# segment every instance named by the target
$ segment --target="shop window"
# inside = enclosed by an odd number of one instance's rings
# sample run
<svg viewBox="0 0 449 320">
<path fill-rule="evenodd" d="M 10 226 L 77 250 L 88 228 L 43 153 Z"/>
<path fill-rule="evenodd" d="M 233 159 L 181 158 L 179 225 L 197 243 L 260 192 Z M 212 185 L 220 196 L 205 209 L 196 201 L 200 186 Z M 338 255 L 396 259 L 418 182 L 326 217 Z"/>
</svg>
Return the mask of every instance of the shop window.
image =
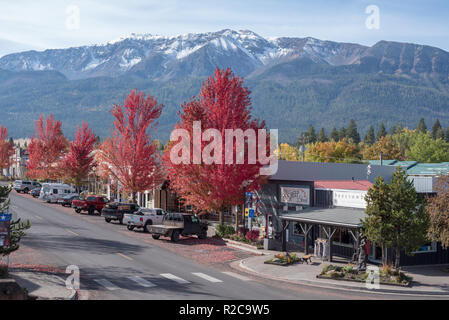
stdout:
<svg viewBox="0 0 449 320">
<path fill-rule="evenodd" d="M 421 248 L 413 253 L 423 253 L 436 252 L 437 250 L 437 243 L 435 242 L 429 242 L 420 247 Z"/>
<path fill-rule="evenodd" d="M 353 238 L 348 229 L 337 229 L 334 234 L 333 238 L 333 242 L 336 244 L 343 246 L 347 246 L 352 247 L 353 245 Z"/>
<path fill-rule="evenodd" d="M 294 223 L 293 231 L 293 235 L 296 236 L 302 236 L 304 235 L 303 232 L 299 223 Z"/>
</svg>

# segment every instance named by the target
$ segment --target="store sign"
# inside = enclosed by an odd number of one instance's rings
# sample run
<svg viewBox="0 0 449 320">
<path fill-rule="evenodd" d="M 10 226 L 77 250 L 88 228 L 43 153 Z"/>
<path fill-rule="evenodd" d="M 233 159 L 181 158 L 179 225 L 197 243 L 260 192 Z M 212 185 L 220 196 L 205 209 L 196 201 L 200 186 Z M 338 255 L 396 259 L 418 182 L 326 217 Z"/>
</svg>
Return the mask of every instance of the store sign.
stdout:
<svg viewBox="0 0 449 320">
<path fill-rule="evenodd" d="M 11 214 L 7 213 L 0 213 L 0 247 L 7 246 L 9 245 L 10 233 L 10 228 Z"/>
<path fill-rule="evenodd" d="M 366 191 L 339 191 L 333 190 L 333 205 L 335 206 L 355 208 L 366 208 L 366 203 L 365 199 L 364 199 L 367 193 Z"/>
<path fill-rule="evenodd" d="M 286 203 L 293 204 L 310 205 L 310 189 L 307 187 L 281 187 L 281 202 Z"/>
</svg>

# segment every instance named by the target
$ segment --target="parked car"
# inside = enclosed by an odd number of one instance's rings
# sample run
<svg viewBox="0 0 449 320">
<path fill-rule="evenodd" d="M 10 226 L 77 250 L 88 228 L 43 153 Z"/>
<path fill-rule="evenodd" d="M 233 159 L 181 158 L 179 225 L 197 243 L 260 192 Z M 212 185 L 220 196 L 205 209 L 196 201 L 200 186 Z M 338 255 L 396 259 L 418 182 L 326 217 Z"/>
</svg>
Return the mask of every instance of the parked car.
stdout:
<svg viewBox="0 0 449 320">
<path fill-rule="evenodd" d="M 79 200 L 80 198 L 78 194 L 73 194 L 75 195 L 68 195 L 61 198 L 58 198 L 58 203 L 65 207 L 71 207 L 72 205 L 72 201 L 75 200 Z"/>
<path fill-rule="evenodd" d="M 35 188 L 30 191 L 30 196 L 31 194 L 34 198 L 38 198 L 40 194 L 41 188 L 42 187 L 39 187 Z"/>
<path fill-rule="evenodd" d="M 147 232 L 147 226 L 154 224 L 162 224 L 164 215 L 165 216 L 166 212 L 162 209 L 158 208 L 152 209 L 145 208 L 141 208 L 141 209 L 134 213 L 130 214 L 124 214 L 123 223 L 127 225 L 128 230 L 132 231 L 136 228 L 143 228 L 144 232 Z"/>
<path fill-rule="evenodd" d="M 17 191 L 15 192 L 21 193 L 19 192 L 27 193 L 33 189 L 38 188 L 36 187 L 41 187 L 41 185 L 39 182 L 22 180 L 16 180 L 13 185 L 13 189 Z"/>
<path fill-rule="evenodd" d="M 203 239 L 207 238 L 208 225 L 200 221 L 197 216 L 185 213 L 167 213 L 164 217 L 162 225 L 148 225 L 146 229 L 150 233 L 154 239 L 158 239 L 162 236 L 170 237 L 171 241 L 176 242 L 179 240 L 179 236 L 197 235 L 199 239 Z"/>
<path fill-rule="evenodd" d="M 106 222 L 109 223 L 113 220 L 118 221 L 122 224 L 123 224 L 124 215 L 127 214 L 132 214 L 138 211 L 140 208 L 137 204 L 133 203 L 122 203 L 112 202 L 114 203 L 109 203 L 103 208 L 101 212 L 101 216 L 104 217 Z"/>
<path fill-rule="evenodd" d="M 103 196 L 90 195 L 83 199 L 76 199 L 72 200 L 72 206 L 75 210 L 75 212 L 80 213 L 83 211 L 87 211 L 89 215 L 93 215 L 96 209 L 100 215 L 102 210 L 110 200 Z"/>
</svg>

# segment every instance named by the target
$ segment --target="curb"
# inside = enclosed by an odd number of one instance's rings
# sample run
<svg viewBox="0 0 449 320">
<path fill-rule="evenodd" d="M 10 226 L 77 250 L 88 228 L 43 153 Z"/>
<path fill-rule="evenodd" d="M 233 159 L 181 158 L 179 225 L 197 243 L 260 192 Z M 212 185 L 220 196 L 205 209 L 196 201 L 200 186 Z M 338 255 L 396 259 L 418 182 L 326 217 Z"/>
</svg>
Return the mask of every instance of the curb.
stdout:
<svg viewBox="0 0 449 320">
<path fill-rule="evenodd" d="M 249 248 L 249 246 L 246 246 L 243 244 L 238 243 L 238 242 L 227 239 L 224 239 L 222 240 L 226 242 L 226 246 L 232 247 L 238 249 L 252 253 L 260 256 L 265 255 L 265 253 L 257 249 Z"/>
<path fill-rule="evenodd" d="M 424 291 L 419 292 L 408 290 L 401 291 L 397 290 L 381 289 L 374 290 L 366 288 L 355 288 L 352 286 L 327 282 L 320 282 L 312 280 L 290 280 L 274 276 L 270 276 L 256 271 L 249 267 L 244 265 L 245 259 L 243 259 L 237 262 L 235 261 L 229 264 L 231 268 L 242 271 L 249 274 L 255 275 L 262 278 L 289 283 L 289 284 L 304 285 L 312 287 L 326 289 L 343 290 L 347 291 L 386 295 L 408 295 L 406 296 L 444 297 L 449 298 L 449 293 Z"/>
</svg>

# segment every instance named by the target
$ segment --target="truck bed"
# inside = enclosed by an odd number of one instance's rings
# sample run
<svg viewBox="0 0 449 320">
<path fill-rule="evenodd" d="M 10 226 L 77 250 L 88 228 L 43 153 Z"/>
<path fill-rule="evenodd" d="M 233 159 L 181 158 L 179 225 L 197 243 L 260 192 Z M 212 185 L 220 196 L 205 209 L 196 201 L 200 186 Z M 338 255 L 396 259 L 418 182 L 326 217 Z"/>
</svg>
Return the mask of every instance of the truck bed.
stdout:
<svg viewBox="0 0 449 320">
<path fill-rule="evenodd" d="M 182 229 L 182 228 L 175 226 L 157 225 L 151 225 L 147 227 L 149 233 L 162 235 L 166 235 L 172 230 L 178 229 Z"/>
</svg>

